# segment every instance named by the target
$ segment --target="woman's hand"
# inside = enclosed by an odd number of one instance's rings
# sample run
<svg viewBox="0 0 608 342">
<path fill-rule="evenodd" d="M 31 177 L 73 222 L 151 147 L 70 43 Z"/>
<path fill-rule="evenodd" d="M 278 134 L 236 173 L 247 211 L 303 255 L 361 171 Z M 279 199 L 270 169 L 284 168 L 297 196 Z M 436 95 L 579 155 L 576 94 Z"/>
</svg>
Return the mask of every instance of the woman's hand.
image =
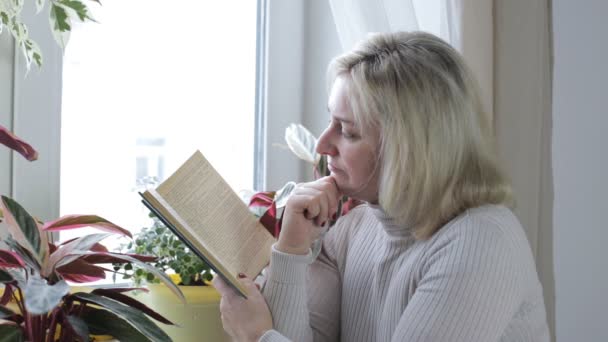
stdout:
<svg viewBox="0 0 608 342">
<path fill-rule="evenodd" d="M 272 328 L 272 318 L 269 310 L 264 298 L 255 283 L 243 275 L 239 275 L 241 281 L 248 293 L 248 298 L 246 299 L 239 295 L 235 290 L 225 283 L 221 277 L 217 276 L 213 279 L 212 283 L 221 295 L 220 308 L 222 324 L 224 329 L 231 337 L 233 341 L 243 342 L 254 341 L 258 341 L 263 334 Z"/>
<path fill-rule="evenodd" d="M 313 182 L 299 184 L 289 199 L 287 203 L 283 217 L 282 228 L 276 248 L 280 251 L 284 253 L 306 255 L 312 243 L 319 235 L 322 227 L 330 220 L 337 210 L 338 206 L 338 202 L 341 195 L 332 176 L 328 176 L 319 179 Z"/>
</svg>

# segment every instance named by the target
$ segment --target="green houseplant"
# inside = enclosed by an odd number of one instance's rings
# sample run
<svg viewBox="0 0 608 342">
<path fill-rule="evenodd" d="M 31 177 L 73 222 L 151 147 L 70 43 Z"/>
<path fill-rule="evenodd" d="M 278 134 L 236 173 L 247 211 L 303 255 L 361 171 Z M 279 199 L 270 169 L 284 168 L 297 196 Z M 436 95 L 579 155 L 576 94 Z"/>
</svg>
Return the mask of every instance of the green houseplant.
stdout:
<svg viewBox="0 0 608 342">
<path fill-rule="evenodd" d="M 71 293 L 67 281 L 79 283 L 106 278 L 104 264 L 128 262 L 155 274 L 180 298 L 184 300 L 183 294 L 164 273 L 146 263 L 156 258 L 141 255 L 109 252 L 100 242 L 111 235 L 131 236 L 130 232 L 98 216 L 92 215 L 70 215 L 45 223 L 34 218 L 16 201 L 6 196 L 0 196 L 0 227 L 7 229 L 10 235 L 2 241 L 8 248 L 0 250 L 0 282 L 4 287 L 0 301 L 0 335 L 3 341 L 90 341 L 90 335 L 110 335 L 123 340 L 171 341 L 169 337 L 152 319 L 165 324 L 173 324 L 163 316 L 131 297 L 124 294 L 134 288 L 99 288 L 92 291 Z M 0 125 L 0 143 L 18 152 L 29 160 L 35 160 L 38 154 L 31 146 Z M 48 240 L 48 233 L 69 229 L 78 229 L 84 227 L 93 227 L 106 233 L 87 234 L 58 245 Z"/>
<path fill-rule="evenodd" d="M 48 3 L 49 9 L 49 22 L 51 31 L 56 41 L 61 47 L 65 47 L 69 38 L 69 34 L 74 20 L 82 22 L 90 21 L 94 21 L 88 8 L 84 2 L 80 0 L 47 0 L 26 1 L 33 6 L 35 2 L 36 13 L 40 13 Z M 37 43 L 29 37 L 28 28 L 21 18 L 21 13 L 25 4 L 26 0 L 0 0 L 0 35 L 5 27 L 15 39 L 16 44 L 22 52 L 26 63 L 28 70 L 33 62 L 40 68 L 43 63 L 43 55 Z M 99 0 L 88 0 L 96 3 L 101 4 Z"/>
<path fill-rule="evenodd" d="M 210 267 L 203 261 L 199 258 L 182 242 L 155 216 L 151 213 L 149 216 L 151 220 L 151 226 L 145 227 L 135 235 L 135 239 L 122 245 L 120 249 L 121 252 L 154 255 L 158 258 L 150 264 L 163 273 L 173 272 L 179 277 L 171 277 L 179 285 L 206 285 L 205 281 L 210 281 L 213 277 Z M 131 279 L 136 286 L 140 286 L 143 282 L 154 283 L 159 283 L 159 280 L 155 273 L 140 267 L 136 264 L 128 263 L 119 263 L 114 265 L 114 271 L 122 273 L 124 279 Z"/>
</svg>

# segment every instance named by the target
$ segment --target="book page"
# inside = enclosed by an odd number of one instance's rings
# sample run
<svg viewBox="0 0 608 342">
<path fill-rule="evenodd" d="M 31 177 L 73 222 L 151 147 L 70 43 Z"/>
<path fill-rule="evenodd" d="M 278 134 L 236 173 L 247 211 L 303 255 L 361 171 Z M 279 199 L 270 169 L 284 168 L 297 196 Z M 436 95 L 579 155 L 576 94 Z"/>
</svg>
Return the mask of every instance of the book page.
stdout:
<svg viewBox="0 0 608 342">
<path fill-rule="evenodd" d="M 242 272 L 252 279 L 256 277 L 269 260 L 270 254 L 270 247 L 275 241 L 271 234 L 262 226 L 238 196 L 199 151 L 198 151 L 171 176 L 158 187 L 156 191 L 176 213 L 190 231 L 188 235 L 194 236 L 199 244 L 205 247 L 222 265 L 233 277 Z"/>
</svg>

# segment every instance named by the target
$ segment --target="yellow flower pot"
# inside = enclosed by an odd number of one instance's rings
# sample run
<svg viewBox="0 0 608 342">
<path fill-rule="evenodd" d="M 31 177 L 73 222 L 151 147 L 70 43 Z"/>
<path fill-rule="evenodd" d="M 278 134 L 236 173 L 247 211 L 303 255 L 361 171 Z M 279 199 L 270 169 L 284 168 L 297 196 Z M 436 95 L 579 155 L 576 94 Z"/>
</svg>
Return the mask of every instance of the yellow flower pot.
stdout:
<svg viewBox="0 0 608 342">
<path fill-rule="evenodd" d="M 148 284 L 150 292 L 128 293 L 133 297 L 151 308 L 177 325 L 171 326 L 156 322 L 158 326 L 162 329 L 176 342 L 207 342 L 216 342 L 229 341 L 228 335 L 224 332 L 221 322 L 219 310 L 220 294 L 211 286 L 179 286 L 187 300 L 187 304 L 182 304 L 179 300 L 166 286 L 159 284 Z M 71 286 L 71 292 L 91 292 L 93 288 L 78 286 Z M 16 304 L 12 299 L 7 306 L 14 311 L 19 312 Z M 97 335 L 95 341 L 102 341 L 107 339 Z M 0 288 L 0 297 L 4 291 L 4 288 Z"/>
<path fill-rule="evenodd" d="M 148 284 L 150 292 L 133 294 L 132 296 L 179 326 L 169 326 L 161 323 L 157 324 L 175 341 L 180 342 L 229 341 L 229 337 L 224 333 L 220 317 L 219 307 L 220 295 L 212 286 L 179 286 L 186 299 L 187 303 L 183 305 L 166 286 L 159 284 Z"/>
</svg>

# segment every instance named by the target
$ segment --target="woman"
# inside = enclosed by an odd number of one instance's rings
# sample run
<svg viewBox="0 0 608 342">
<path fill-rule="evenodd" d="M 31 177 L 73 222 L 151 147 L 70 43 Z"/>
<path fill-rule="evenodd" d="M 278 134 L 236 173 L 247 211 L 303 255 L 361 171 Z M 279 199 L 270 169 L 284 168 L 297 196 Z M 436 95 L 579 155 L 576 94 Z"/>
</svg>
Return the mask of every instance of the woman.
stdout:
<svg viewBox="0 0 608 342">
<path fill-rule="evenodd" d="M 430 34 L 416 32 L 373 35 L 351 52 L 334 59 L 329 68 L 329 79 L 332 86 L 329 100 L 330 124 L 319 139 L 317 151 L 328 156 L 331 175 L 313 182 L 299 185 L 286 206 L 280 238 L 273 248 L 269 272 L 262 294 L 249 279 L 243 279 L 251 294 L 247 300 L 239 297 L 219 279 L 214 283 L 223 296 L 220 307 L 225 330 L 238 341 L 485 341 L 549 341 L 549 336 L 541 287 L 525 233 L 510 209 L 511 189 L 494 159 L 488 121 L 482 110 L 474 80 L 459 54 L 445 42 Z M 309 246 L 336 210 L 338 199 L 343 194 L 366 202 L 338 220 L 325 236 L 321 253 L 314 261 Z"/>
</svg>

